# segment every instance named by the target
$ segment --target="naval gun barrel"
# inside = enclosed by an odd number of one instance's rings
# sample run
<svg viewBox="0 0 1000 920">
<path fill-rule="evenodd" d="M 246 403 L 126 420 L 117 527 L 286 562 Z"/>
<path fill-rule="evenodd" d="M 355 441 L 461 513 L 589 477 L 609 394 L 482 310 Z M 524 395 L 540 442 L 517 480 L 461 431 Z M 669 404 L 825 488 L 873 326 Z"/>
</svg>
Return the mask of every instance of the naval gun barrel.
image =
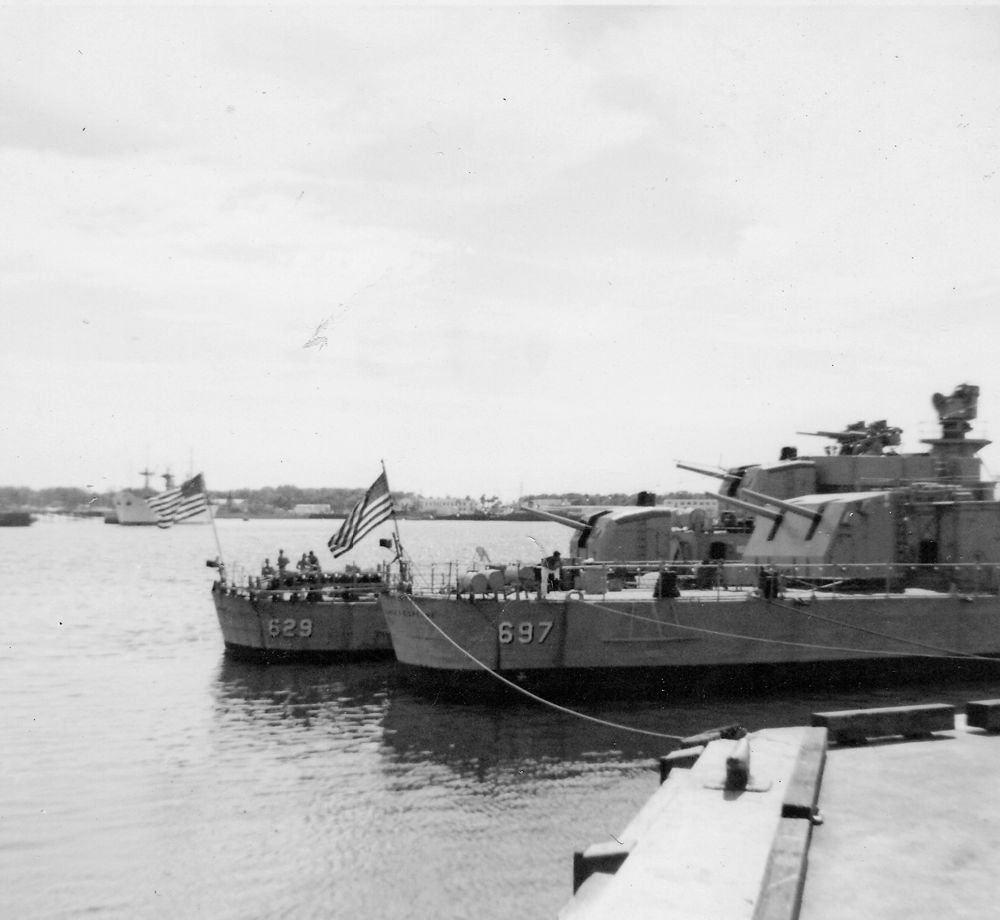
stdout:
<svg viewBox="0 0 1000 920">
<path fill-rule="evenodd" d="M 772 504 L 785 511 L 798 515 L 807 519 L 812 523 L 816 523 L 822 519 L 822 513 L 818 511 L 800 506 L 789 502 L 747 489 L 744 489 L 742 494 L 756 501 Z"/>
<path fill-rule="evenodd" d="M 538 518 L 555 522 L 582 532 L 588 530 L 588 525 L 574 519 L 525 505 L 519 505 L 520 510 L 538 517 Z"/>
<path fill-rule="evenodd" d="M 812 436 L 825 437 L 842 441 L 855 441 L 860 440 L 868 436 L 871 432 L 856 430 L 846 430 L 841 432 L 827 431 L 816 431 L 812 432 L 798 431 L 796 434 L 807 436 Z"/>
<path fill-rule="evenodd" d="M 729 482 L 737 481 L 739 477 L 731 473 L 721 470 L 716 470 L 709 468 L 688 464 L 681 462 L 676 462 L 676 467 L 689 471 L 717 478 Z"/>
<path fill-rule="evenodd" d="M 772 521 L 779 521 L 782 516 L 780 512 L 739 499 L 730 496 L 708 492 L 704 492 L 706 496 L 717 500 L 726 504 L 735 506 L 751 513 L 765 517 Z"/>
</svg>

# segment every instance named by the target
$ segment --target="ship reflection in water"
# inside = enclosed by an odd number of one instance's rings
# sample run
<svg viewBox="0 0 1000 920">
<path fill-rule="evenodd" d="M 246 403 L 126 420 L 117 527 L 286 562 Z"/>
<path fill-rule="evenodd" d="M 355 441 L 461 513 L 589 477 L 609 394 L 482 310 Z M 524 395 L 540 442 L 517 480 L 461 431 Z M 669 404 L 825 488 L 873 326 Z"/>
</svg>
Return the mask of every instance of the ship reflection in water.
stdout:
<svg viewBox="0 0 1000 920">
<path fill-rule="evenodd" d="M 620 775 L 623 769 L 651 770 L 655 758 L 676 746 L 668 736 L 678 730 L 691 733 L 702 730 L 717 709 L 689 705 L 675 710 L 653 705 L 619 704 L 579 708 L 589 720 L 527 700 L 523 703 L 465 705 L 412 694 L 398 681 L 394 662 L 330 666 L 264 666 L 225 659 L 218 679 L 217 718 L 229 728 L 241 724 L 256 731 L 262 748 L 306 731 L 332 737 L 340 748 L 352 744 L 369 744 L 390 787 L 412 784 L 415 769 L 443 766 L 466 781 L 494 783 L 500 777 L 544 781 L 590 772 Z M 639 728 L 639 734 L 621 726 Z"/>
<path fill-rule="evenodd" d="M 220 670 L 217 684 L 220 713 L 255 721 L 281 723 L 287 721 L 301 728 L 311 728 L 316 723 L 339 721 L 364 723 L 380 716 L 386 704 L 394 664 L 369 662 L 331 666 L 295 664 L 270 666 L 224 658 Z"/>
<path fill-rule="evenodd" d="M 495 778 L 498 774 L 558 778 L 589 770 L 612 769 L 617 774 L 624 765 L 650 770 L 657 757 L 677 747 L 676 738 L 735 723 L 753 729 L 808 724 L 811 712 L 832 707 L 896 705 L 922 700 L 951 699 L 995 689 L 995 681 L 899 684 L 809 695 L 750 697 L 736 695 L 705 700 L 684 699 L 671 706 L 632 700 L 551 708 L 527 698 L 523 703 L 470 704 L 438 700 L 409 692 L 397 675 L 395 662 L 343 664 L 332 666 L 265 666 L 225 659 L 218 680 L 218 719 L 268 729 L 261 737 L 262 744 L 271 744 L 275 737 L 305 731 L 331 734 L 341 746 L 354 742 L 376 745 L 380 768 L 391 776 L 401 767 L 429 764 L 446 766 L 461 775 L 475 779 Z"/>
<path fill-rule="evenodd" d="M 635 701 L 580 704 L 571 709 L 549 707 L 534 701 L 467 704 L 412 694 L 399 679 L 394 661 L 322 666 L 295 665 L 269 666 L 224 659 L 217 684 L 217 719 L 229 729 L 243 725 L 265 749 L 306 731 L 327 737 L 340 748 L 356 744 L 368 745 L 383 772 L 391 777 L 419 765 L 442 765 L 469 779 L 494 779 L 499 775 L 547 779 L 609 769 L 617 775 L 625 765 L 650 770 L 657 757 L 677 747 L 676 738 L 734 722 L 749 728 L 799 724 L 808 719 L 810 700 L 802 697 L 684 699 L 673 706 Z M 828 696 L 815 701 L 826 706 Z"/>
<path fill-rule="evenodd" d="M 341 740 L 377 742 L 382 769 L 392 774 L 394 764 L 411 767 L 422 763 L 441 764 L 469 777 L 483 777 L 499 771 L 515 774 L 562 775 L 586 765 L 600 767 L 640 760 L 648 767 L 648 759 L 672 747 L 666 740 L 584 720 L 530 701 L 494 706 L 445 702 L 411 694 L 397 680 L 395 662 L 374 662 L 329 666 L 264 666 L 225 659 L 217 683 L 217 717 L 221 722 L 266 728 L 261 739 L 307 731 L 331 734 Z M 587 714 L 611 722 L 625 721 L 650 733 L 674 714 L 658 708 L 638 706 L 629 711 L 589 707 Z"/>
</svg>

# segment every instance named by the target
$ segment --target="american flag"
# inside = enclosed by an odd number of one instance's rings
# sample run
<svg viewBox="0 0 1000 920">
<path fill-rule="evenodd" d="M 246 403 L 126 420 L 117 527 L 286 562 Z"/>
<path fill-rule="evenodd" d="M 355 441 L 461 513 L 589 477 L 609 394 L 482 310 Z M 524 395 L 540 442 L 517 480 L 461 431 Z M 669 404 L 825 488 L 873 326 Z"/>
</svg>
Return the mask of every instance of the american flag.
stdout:
<svg viewBox="0 0 1000 920">
<path fill-rule="evenodd" d="M 184 482 L 177 488 L 170 489 L 148 498 L 147 503 L 158 517 L 158 526 L 165 529 L 177 522 L 194 516 L 208 509 L 208 503 L 202 473 Z"/>
<path fill-rule="evenodd" d="M 328 547 L 336 558 L 350 549 L 361 539 L 377 526 L 391 517 L 394 510 L 385 472 L 383 472 L 366 492 L 364 497 L 352 510 L 338 532 L 328 542 Z"/>
</svg>

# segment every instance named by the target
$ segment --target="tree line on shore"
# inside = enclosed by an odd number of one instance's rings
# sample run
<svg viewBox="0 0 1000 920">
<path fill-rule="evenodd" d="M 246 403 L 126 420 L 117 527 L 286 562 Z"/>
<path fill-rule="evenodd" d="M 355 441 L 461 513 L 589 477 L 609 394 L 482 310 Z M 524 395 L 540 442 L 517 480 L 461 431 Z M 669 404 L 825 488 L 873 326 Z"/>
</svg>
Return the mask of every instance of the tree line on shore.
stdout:
<svg viewBox="0 0 1000 920">
<path fill-rule="evenodd" d="M 365 494 L 365 488 L 304 488 L 291 485 L 274 486 L 225 490 L 208 490 L 209 498 L 218 508 L 237 507 L 250 513 L 289 512 L 298 505 L 328 505 L 332 513 L 347 513 Z M 0 486 L 0 509 L 62 510 L 67 512 L 87 508 L 110 508 L 114 492 L 97 492 L 77 487 L 54 487 L 38 489 L 14 486 Z M 590 493 L 568 492 L 526 495 L 513 504 L 543 501 L 559 501 L 572 505 L 631 505 L 637 502 L 637 493 Z M 419 510 L 421 497 L 412 493 L 392 492 L 397 507 Z M 497 497 L 483 495 L 478 500 L 484 510 L 497 504 Z M 673 497 L 689 497 L 687 492 L 673 492 Z"/>
<path fill-rule="evenodd" d="M 325 488 L 309 489 L 291 485 L 282 485 L 251 489 L 209 490 L 209 499 L 219 509 L 236 509 L 251 514 L 263 514 L 289 512 L 298 505 L 328 505 L 332 514 L 347 513 L 365 494 L 365 489 Z M 114 492 L 96 492 L 74 486 L 58 486 L 42 489 L 31 489 L 25 486 L 0 486 L 0 509 L 55 510 L 69 512 L 90 508 L 96 510 L 110 508 Z M 544 501 L 557 501 L 571 505 L 635 505 L 638 494 L 574 492 L 523 495 L 515 504 Z M 393 499 L 401 510 L 419 511 L 422 497 L 411 492 L 393 492 Z M 497 509 L 498 497 L 484 495 L 477 499 L 484 512 Z M 688 492 L 671 492 L 674 497 L 690 497 Z"/>
<path fill-rule="evenodd" d="M 365 493 L 365 488 L 302 488 L 290 485 L 255 489 L 207 490 L 213 504 L 223 508 L 236 503 L 250 511 L 289 511 L 297 505 L 304 504 L 329 505 L 333 511 L 349 510 Z M 13 508 L 48 509 L 70 511 L 85 507 L 110 508 L 116 491 L 98 492 L 77 487 L 54 487 L 38 489 L 15 486 L 0 486 L 0 508 Z"/>
</svg>

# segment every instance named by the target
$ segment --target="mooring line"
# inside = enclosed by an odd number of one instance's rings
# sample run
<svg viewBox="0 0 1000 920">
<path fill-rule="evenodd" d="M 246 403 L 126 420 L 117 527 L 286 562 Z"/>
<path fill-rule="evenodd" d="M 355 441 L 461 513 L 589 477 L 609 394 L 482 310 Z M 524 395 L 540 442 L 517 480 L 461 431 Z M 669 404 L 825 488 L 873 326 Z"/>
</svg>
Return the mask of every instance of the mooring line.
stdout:
<svg viewBox="0 0 1000 920">
<path fill-rule="evenodd" d="M 426 614 L 410 594 L 404 595 L 418 613 L 447 641 L 457 650 L 499 681 L 535 701 L 561 712 L 608 727 L 677 742 L 682 742 L 686 736 L 650 731 L 605 720 L 565 707 L 539 696 L 504 677 L 481 661 L 457 643 Z"/>
<path fill-rule="evenodd" d="M 919 657 L 935 659 L 978 660 L 1000 663 L 1000 659 L 936 647 L 901 638 L 870 631 L 873 635 L 904 644 L 910 644 L 934 650 L 940 653 L 919 655 L 902 651 L 894 651 L 866 648 L 834 646 L 798 642 L 720 631 L 673 622 L 664 621 L 609 607 L 591 602 L 583 602 L 588 606 L 603 611 L 658 625 L 696 632 L 719 637 L 822 651 L 852 652 L 875 656 L 898 657 Z M 805 612 L 800 608 L 788 605 L 775 604 L 794 612 Z M 851 624 L 830 620 L 834 624 L 852 628 Z M 860 631 L 866 631 L 861 627 L 856 627 Z M 809 614 L 822 619 L 819 615 Z"/>
<path fill-rule="evenodd" d="M 907 644 L 941 653 L 937 655 L 921 656 L 922 657 L 986 661 L 1000 663 L 1000 659 L 994 657 L 962 652 L 909 639 L 901 638 L 824 616 L 806 609 L 785 603 L 772 601 L 775 606 L 811 617 L 833 625 L 853 630 L 891 641 Z"/>
</svg>

